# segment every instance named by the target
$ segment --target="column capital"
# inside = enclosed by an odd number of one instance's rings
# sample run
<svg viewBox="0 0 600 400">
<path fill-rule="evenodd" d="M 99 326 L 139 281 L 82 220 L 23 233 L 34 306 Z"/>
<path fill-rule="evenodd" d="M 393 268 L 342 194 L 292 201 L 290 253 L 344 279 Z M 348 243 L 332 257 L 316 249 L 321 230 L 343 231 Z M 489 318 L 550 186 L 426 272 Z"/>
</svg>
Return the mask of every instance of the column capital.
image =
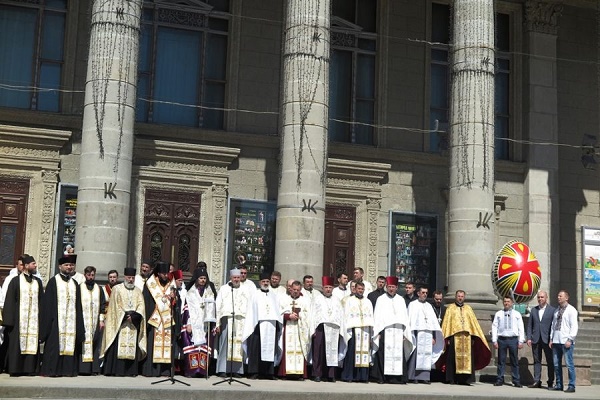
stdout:
<svg viewBox="0 0 600 400">
<path fill-rule="evenodd" d="M 557 35 L 558 31 L 558 20 L 562 13 L 564 7 L 562 1 L 549 1 L 527 0 L 525 4 L 525 21 L 526 27 L 529 32 L 533 32 L 544 33 L 553 35 Z"/>
<path fill-rule="evenodd" d="M 224 185 L 214 184 L 211 189 L 213 194 L 213 197 L 227 197 L 227 187 L 228 186 Z"/>
</svg>

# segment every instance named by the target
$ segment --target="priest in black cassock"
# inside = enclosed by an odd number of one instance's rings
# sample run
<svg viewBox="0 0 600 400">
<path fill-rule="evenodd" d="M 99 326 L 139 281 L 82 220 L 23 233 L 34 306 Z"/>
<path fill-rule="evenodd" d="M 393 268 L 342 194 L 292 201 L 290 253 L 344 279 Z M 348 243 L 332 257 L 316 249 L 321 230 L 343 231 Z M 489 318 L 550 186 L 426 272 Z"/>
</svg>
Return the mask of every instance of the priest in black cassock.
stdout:
<svg viewBox="0 0 600 400">
<path fill-rule="evenodd" d="M 63 376 L 78 376 L 78 362 L 81 351 L 82 344 L 85 339 L 85 331 L 81 306 L 79 285 L 71 277 L 75 268 L 76 254 L 64 255 L 59 260 L 59 273 L 50 279 L 47 285 L 43 299 L 41 318 L 41 341 L 45 342 L 40 375 L 56 377 Z"/>
<path fill-rule="evenodd" d="M 40 355 L 39 350 L 39 315 L 43 292 L 43 286 L 41 280 L 33 275 L 36 271 L 37 265 L 33 257 L 28 255 L 23 258 L 24 270 L 8 284 L 3 313 L 3 325 L 5 329 L 5 340 L 8 340 L 7 347 L 7 371 L 11 376 L 32 375 L 37 375 Z"/>
<path fill-rule="evenodd" d="M 101 287 L 95 283 L 96 268 L 92 266 L 87 266 L 84 270 L 84 275 L 85 281 L 80 284 L 80 297 L 83 315 L 83 319 L 85 328 L 85 339 L 83 343 L 79 366 L 79 374 L 84 375 L 97 375 L 101 372 L 100 363 L 100 348 L 104 327 L 104 323 L 107 300 Z"/>
</svg>

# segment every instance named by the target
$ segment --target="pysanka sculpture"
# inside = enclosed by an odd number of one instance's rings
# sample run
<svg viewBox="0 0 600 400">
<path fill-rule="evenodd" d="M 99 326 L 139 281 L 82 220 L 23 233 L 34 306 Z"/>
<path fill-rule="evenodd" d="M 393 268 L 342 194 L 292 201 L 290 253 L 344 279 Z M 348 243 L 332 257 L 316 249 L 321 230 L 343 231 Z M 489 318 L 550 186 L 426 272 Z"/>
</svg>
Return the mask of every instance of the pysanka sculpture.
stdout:
<svg viewBox="0 0 600 400">
<path fill-rule="evenodd" d="M 540 287 L 541 279 L 541 272 L 539 263 L 534 254 L 531 250 L 528 245 L 518 240 L 513 240 L 504 245 L 498 254 L 492 270 L 492 281 L 495 291 L 500 297 L 509 296 L 513 296 L 515 303 L 524 303 L 528 302 L 535 297 Z"/>
</svg>

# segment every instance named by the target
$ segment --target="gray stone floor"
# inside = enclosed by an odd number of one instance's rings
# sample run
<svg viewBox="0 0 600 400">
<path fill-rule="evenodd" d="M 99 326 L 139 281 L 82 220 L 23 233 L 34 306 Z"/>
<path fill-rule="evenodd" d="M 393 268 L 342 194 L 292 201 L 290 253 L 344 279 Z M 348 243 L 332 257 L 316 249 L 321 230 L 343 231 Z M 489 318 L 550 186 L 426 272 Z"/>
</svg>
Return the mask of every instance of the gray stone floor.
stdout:
<svg viewBox="0 0 600 400">
<path fill-rule="evenodd" d="M 430 385 L 416 384 L 403 385 L 347 383 L 340 382 L 332 383 L 305 381 L 268 381 L 239 379 L 252 386 L 248 387 L 236 382 L 225 382 L 215 386 L 221 379 L 212 376 L 209 380 L 175 377 L 191 386 L 168 382 L 151 384 L 161 379 L 143 377 L 127 378 L 106 377 L 102 376 L 67 378 L 26 377 L 12 378 L 5 374 L 0 374 L 0 399 L 126 399 L 219 400 L 263 400 L 267 399 L 304 400 L 397 400 L 408 399 L 412 400 L 429 399 L 541 399 L 600 399 L 600 387 L 590 386 L 577 387 L 576 393 L 554 392 L 542 389 L 515 388 L 510 386 L 496 387 L 490 384 L 478 383 L 468 387 L 434 383 Z"/>
</svg>

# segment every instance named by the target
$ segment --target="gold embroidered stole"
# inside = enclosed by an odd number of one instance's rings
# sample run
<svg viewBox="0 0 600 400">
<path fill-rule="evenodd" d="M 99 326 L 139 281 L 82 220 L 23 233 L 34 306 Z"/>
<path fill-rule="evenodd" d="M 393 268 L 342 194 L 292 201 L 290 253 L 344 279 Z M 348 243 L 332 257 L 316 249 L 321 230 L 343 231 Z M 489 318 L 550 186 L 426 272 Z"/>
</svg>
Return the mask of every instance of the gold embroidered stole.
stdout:
<svg viewBox="0 0 600 400">
<path fill-rule="evenodd" d="M 83 345 L 83 351 L 82 358 L 83 362 L 93 362 L 93 339 L 96 331 L 98 319 L 100 303 L 100 289 L 98 285 L 94 284 L 93 288 L 90 292 L 85 283 L 80 284 L 81 300 L 85 330 L 85 339 Z"/>
<path fill-rule="evenodd" d="M 66 283 L 60 276 L 56 276 L 55 279 L 57 290 L 57 310 L 59 341 L 59 355 L 64 356 L 70 356 L 74 355 L 76 330 L 76 284 L 74 280 L 70 278 Z"/>
<path fill-rule="evenodd" d="M 39 308 L 38 299 L 40 287 L 36 279 L 32 277 L 32 282 L 29 283 L 22 272 L 19 276 L 19 337 L 21 354 L 28 355 L 35 355 L 38 351 L 38 344 L 39 326 L 38 322 L 39 314 Z"/>
<path fill-rule="evenodd" d="M 155 302 L 155 308 L 147 323 L 155 328 L 154 331 L 153 363 L 171 363 L 171 327 L 173 324 L 171 313 L 171 306 L 168 293 L 171 288 L 170 283 L 164 287 L 160 285 L 158 277 L 154 276 L 145 282 Z"/>
</svg>

